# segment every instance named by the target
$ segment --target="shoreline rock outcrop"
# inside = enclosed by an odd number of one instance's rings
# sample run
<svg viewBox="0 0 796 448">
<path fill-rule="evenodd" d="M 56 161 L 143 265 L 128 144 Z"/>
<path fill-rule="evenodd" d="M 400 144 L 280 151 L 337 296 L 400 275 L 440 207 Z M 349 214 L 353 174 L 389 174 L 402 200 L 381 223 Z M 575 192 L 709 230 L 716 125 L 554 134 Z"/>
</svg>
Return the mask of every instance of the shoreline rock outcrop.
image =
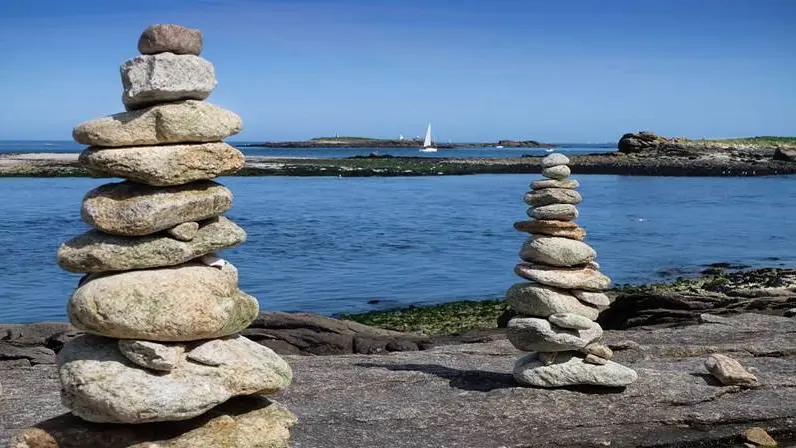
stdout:
<svg viewBox="0 0 796 448">
<path fill-rule="evenodd" d="M 202 415 L 235 397 L 273 394 L 292 382 L 292 368 L 272 350 L 239 334 L 258 318 L 259 301 L 239 289 L 237 268 L 214 253 L 245 242 L 246 232 L 222 214 L 232 206 L 232 192 L 210 179 L 242 169 L 244 157 L 237 149 L 221 141 L 241 130 L 240 119 L 233 113 L 198 101 L 208 97 L 216 85 L 214 66 L 201 57 L 201 32 L 176 25 L 153 25 L 142 34 L 139 46 L 145 54 L 122 64 L 123 102 L 129 112 L 84 123 L 75 128 L 75 138 L 93 144 L 80 155 L 80 162 L 96 173 L 121 177 L 126 181 L 102 185 L 84 197 L 81 215 L 94 229 L 63 244 L 58 252 L 58 264 L 69 271 L 86 273 L 67 305 L 70 324 L 86 333 L 65 340 L 56 357 L 62 404 L 75 416 L 96 424 L 152 424 L 201 418 L 198 424 L 164 442 L 141 443 L 123 434 L 93 440 L 91 447 L 220 446 L 233 448 L 286 446 L 295 417 L 280 406 L 264 402 L 244 414 L 253 418 L 225 417 L 238 430 L 219 439 L 217 419 L 201 419 Z M 11 441 L 14 448 L 52 447 L 41 427 L 24 430 Z M 92 424 L 73 434 L 114 433 Z M 252 426 L 281 428 L 273 434 Z M 257 409 L 282 409 L 276 414 Z M 264 423 L 270 414 L 276 420 Z"/>
</svg>

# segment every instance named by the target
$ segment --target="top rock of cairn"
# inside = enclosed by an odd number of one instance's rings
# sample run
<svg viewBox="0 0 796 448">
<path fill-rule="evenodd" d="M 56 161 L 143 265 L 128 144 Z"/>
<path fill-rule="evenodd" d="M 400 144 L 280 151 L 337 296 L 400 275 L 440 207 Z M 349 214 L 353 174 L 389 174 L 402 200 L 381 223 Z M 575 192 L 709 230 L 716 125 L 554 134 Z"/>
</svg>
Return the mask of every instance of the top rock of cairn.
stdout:
<svg viewBox="0 0 796 448">
<path fill-rule="evenodd" d="M 145 55 L 149 55 L 168 52 L 178 54 L 200 55 L 202 48 L 202 35 L 200 30 L 188 28 L 179 25 L 171 24 L 159 24 L 148 27 L 142 34 L 138 43 L 138 49 L 141 54 Z"/>
</svg>

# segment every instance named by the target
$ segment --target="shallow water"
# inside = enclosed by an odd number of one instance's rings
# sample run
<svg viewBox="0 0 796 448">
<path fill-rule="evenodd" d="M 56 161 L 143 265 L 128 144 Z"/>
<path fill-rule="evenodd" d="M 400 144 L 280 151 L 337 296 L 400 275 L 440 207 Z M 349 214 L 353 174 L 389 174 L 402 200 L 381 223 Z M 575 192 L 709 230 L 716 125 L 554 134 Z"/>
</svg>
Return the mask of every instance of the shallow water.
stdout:
<svg viewBox="0 0 796 448">
<path fill-rule="evenodd" d="M 226 178 L 222 181 L 235 192 L 235 205 L 228 215 L 246 229 L 250 237 L 246 245 L 226 251 L 223 255 L 240 269 L 241 288 L 259 298 L 263 310 L 305 311 L 328 314 L 468 298 L 500 297 L 517 278 L 511 272 L 525 236 L 513 230 L 512 223 L 526 216 L 522 197 L 534 175 L 481 175 L 402 178 L 253 177 Z M 660 281 L 685 272 L 697 272 L 702 264 L 725 261 L 756 266 L 795 265 L 796 259 L 792 204 L 796 196 L 796 177 L 720 178 L 675 178 L 590 175 L 578 177 L 584 197 L 579 222 L 589 230 L 587 240 L 597 251 L 602 269 L 618 283 Z M 0 305 L 0 323 L 65 319 L 65 305 L 80 276 L 61 271 L 54 262 L 57 245 L 88 227 L 79 220 L 80 201 L 85 192 L 105 181 L 81 178 L 0 178 L 4 213 L 0 220 L 0 243 L 4 248 L 0 280 L 4 291 Z"/>
</svg>

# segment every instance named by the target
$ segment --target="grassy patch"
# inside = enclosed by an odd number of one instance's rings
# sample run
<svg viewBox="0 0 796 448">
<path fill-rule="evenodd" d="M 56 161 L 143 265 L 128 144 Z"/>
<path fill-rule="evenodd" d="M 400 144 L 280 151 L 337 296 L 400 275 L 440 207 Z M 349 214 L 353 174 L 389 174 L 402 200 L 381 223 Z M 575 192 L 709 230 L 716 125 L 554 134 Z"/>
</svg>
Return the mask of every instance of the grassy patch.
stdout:
<svg viewBox="0 0 796 448">
<path fill-rule="evenodd" d="M 460 301 L 425 307 L 413 307 L 384 311 L 377 311 L 358 314 L 344 314 L 336 317 L 355 321 L 364 324 L 391 330 L 420 333 L 430 336 L 455 333 L 478 329 L 487 329 L 496 328 L 497 318 L 507 309 L 505 302 L 501 300 L 468 301 Z"/>
</svg>

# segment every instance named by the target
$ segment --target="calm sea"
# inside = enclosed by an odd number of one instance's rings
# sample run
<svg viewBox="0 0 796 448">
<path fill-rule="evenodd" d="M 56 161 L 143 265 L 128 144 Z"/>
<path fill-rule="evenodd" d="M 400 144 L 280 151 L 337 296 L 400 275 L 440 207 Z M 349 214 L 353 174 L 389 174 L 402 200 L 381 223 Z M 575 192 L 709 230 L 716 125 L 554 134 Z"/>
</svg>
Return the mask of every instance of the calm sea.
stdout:
<svg viewBox="0 0 796 448">
<path fill-rule="evenodd" d="M 422 153 L 414 148 L 317 148 L 313 149 L 289 148 L 263 148 L 247 147 L 241 146 L 254 142 L 229 142 L 239 148 L 244 154 L 254 156 L 286 157 L 309 158 L 341 158 L 374 153 L 384 155 L 418 157 L 473 158 L 513 158 L 525 155 L 541 156 L 547 154 L 547 150 L 540 148 L 477 148 L 441 149 L 435 153 Z M 58 141 L 0 140 L 0 153 L 35 153 L 39 152 L 62 153 L 77 153 L 83 150 L 84 146 L 71 141 Z M 573 155 L 606 152 L 613 152 L 617 148 L 604 144 L 565 144 L 555 151 Z"/>
<path fill-rule="evenodd" d="M 512 229 L 512 223 L 526 215 L 522 197 L 534 175 L 479 175 L 405 178 L 249 177 L 223 179 L 235 194 L 235 204 L 229 215 L 247 230 L 250 238 L 244 246 L 226 251 L 223 255 L 240 269 L 241 287 L 258 298 L 264 310 L 306 311 L 326 314 L 360 311 L 414 304 L 432 304 L 454 299 L 500 297 L 516 279 L 511 272 L 524 236 Z M 579 222 L 589 230 L 588 241 L 598 252 L 602 269 L 618 283 L 660 281 L 685 273 L 696 273 L 704 263 L 727 262 L 757 266 L 796 265 L 796 240 L 793 236 L 793 201 L 796 196 L 796 177 L 720 178 L 673 178 L 590 175 L 578 177 L 584 197 Z M 0 177 L 4 213 L 0 221 L 0 244 L 2 251 L 0 323 L 65 319 L 65 304 L 80 276 L 61 271 L 55 264 L 55 251 L 61 242 L 88 228 L 79 219 L 80 200 L 86 191 L 104 182 L 96 179 L 74 178 L 45 179 Z"/>
</svg>

